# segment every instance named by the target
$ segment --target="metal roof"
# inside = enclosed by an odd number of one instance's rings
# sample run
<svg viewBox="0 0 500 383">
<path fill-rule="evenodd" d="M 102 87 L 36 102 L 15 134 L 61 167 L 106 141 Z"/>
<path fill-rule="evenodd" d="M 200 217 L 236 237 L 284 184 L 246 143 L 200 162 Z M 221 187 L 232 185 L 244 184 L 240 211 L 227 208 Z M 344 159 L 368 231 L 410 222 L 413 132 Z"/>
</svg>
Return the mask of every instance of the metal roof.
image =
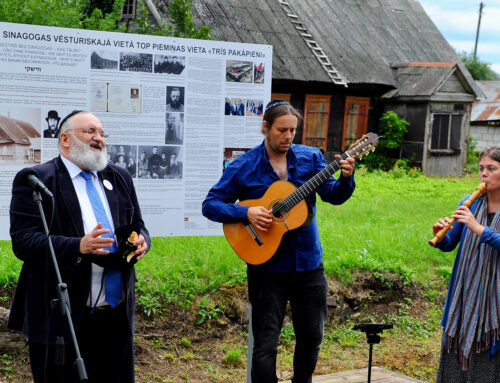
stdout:
<svg viewBox="0 0 500 383">
<path fill-rule="evenodd" d="M 472 105 L 471 116 L 471 121 L 500 121 L 500 81 L 477 81 L 477 83 L 485 95 L 485 99 L 475 103 Z"/>
</svg>

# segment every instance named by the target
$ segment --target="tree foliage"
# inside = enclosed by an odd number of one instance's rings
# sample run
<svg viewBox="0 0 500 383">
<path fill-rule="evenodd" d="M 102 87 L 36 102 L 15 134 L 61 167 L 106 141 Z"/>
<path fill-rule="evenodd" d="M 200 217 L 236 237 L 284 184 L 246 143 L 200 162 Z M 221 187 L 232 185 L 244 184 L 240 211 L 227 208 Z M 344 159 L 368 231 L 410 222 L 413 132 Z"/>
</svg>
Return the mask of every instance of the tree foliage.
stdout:
<svg viewBox="0 0 500 383">
<path fill-rule="evenodd" d="M 106 31 L 124 31 L 124 27 L 119 25 L 121 10 L 125 0 L 115 0 L 107 13 L 103 13 L 98 7 L 90 7 L 88 0 L 0 0 L 0 21 L 70 28 L 99 30 Z"/>
<path fill-rule="evenodd" d="M 27 24 L 106 31 L 126 32 L 126 24 L 120 23 L 121 13 L 125 0 L 0 0 L 0 21 Z M 209 39 L 209 29 L 206 25 L 197 30 L 192 19 L 191 0 L 173 0 L 168 10 L 168 15 L 173 25 L 163 22 L 160 27 L 151 25 L 148 18 L 149 12 L 143 1 L 140 0 L 139 13 L 136 20 L 138 27 L 135 33 L 202 39 Z"/>
<path fill-rule="evenodd" d="M 164 22 L 159 26 L 153 26 L 149 21 L 149 12 L 143 1 L 139 0 L 140 5 L 139 14 L 136 21 L 140 27 L 134 33 L 145 34 L 152 34 L 164 36 L 187 38 L 204 39 L 210 39 L 210 29 L 204 24 L 198 31 L 195 27 L 192 17 L 192 5 L 190 0 L 172 0 L 172 1 L 168 9 L 168 16 L 174 23 L 171 25 Z"/>
<path fill-rule="evenodd" d="M 379 135 L 382 136 L 375 151 L 368 156 L 362 159 L 360 163 L 366 166 L 369 171 L 378 169 L 386 171 L 391 170 L 399 159 L 399 152 L 404 136 L 407 131 L 408 122 L 392 111 L 388 111 L 381 117 L 380 122 Z"/>
<path fill-rule="evenodd" d="M 474 80 L 478 81 L 485 81 L 498 80 L 500 79 L 500 75 L 492 70 L 487 63 L 481 62 L 478 58 L 474 58 L 472 53 L 467 53 L 464 51 L 457 53 L 465 66 L 472 76 Z"/>
</svg>

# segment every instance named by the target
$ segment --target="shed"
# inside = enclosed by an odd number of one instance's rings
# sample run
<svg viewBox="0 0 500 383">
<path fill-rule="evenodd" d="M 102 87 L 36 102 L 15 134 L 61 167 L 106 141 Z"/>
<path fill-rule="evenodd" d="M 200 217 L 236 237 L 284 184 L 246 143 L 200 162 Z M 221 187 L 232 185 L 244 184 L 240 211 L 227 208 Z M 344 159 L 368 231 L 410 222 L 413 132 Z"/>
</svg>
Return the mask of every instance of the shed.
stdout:
<svg viewBox="0 0 500 383">
<path fill-rule="evenodd" d="M 392 67 L 397 84 L 397 88 L 386 93 L 383 97 L 386 101 L 384 110 L 392 110 L 409 122 L 409 131 L 405 136 L 401 149 L 400 158 L 409 158 L 415 163 L 421 164 L 424 173 L 432 175 L 449 176 L 461 174 L 466 160 L 469 120 L 471 104 L 475 99 L 473 90 L 467 81 L 461 67 L 452 62 L 410 62 L 412 63 L 393 64 Z"/>
</svg>

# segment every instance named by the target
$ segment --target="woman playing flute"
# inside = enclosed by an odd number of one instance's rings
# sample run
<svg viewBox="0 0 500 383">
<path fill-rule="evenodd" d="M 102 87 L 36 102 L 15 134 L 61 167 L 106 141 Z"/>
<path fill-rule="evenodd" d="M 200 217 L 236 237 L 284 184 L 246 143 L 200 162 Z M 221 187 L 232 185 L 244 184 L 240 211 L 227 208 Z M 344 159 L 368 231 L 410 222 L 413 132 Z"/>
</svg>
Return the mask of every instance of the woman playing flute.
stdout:
<svg viewBox="0 0 500 383">
<path fill-rule="evenodd" d="M 452 216 L 456 221 L 437 246 L 442 251 L 453 251 L 460 242 L 452 273 L 441 323 L 444 329 L 440 363 L 436 383 L 500 382 L 500 219 L 498 211 L 500 207 L 500 147 L 494 146 L 482 151 L 479 158 L 479 170 L 481 181 L 486 184 L 486 193 L 474 200 L 470 208 L 462 205 L 463 200 Z M 433 225 L 434 234 L 447 225 L 449 218 L 443 218 Z"/>
</svg>

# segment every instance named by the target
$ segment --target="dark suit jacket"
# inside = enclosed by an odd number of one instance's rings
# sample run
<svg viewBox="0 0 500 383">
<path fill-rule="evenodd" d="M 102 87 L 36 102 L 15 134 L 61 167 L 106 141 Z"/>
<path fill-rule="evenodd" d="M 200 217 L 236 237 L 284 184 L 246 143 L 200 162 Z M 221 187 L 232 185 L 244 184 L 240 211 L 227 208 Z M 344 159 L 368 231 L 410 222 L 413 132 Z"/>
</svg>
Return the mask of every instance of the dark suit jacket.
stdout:
<svg viewBox="0 0 500 383">
<path fill-rule="evenodd" d="M 20 171 L 14 178 L 10 211 L 10 232 L 14 254 L 23 262 L 7 326 L 12 329 L 22 331 L 25 336 L 38 342 L 53 344 L 61 326 L 65 329 L 64 334 L 66 342 L 70 340 L 66 319 L 60 317 L 57 311 L 50 309 L 49 302 L 56 297 L 57 280 L 50 257 L 49 248 L 37 207 L 32 198 L 32 190 L 26 182 L 26 174 L 32 170 L 54 195 L 54 217 L 50 230 L 52 242 L 61 272 L 62 279 L 68 286 L 73 321 L 76 329 L 85 310 L 90 286 L 91 263 L 85 260 L 79 250 L 80 239 L 85 235 L 79 202 L 69 174 L 60 157 L 46 163 Z M 112 191 L 104 187 L 115 227 L 131 223 L 139 225 L 149 247 L 151 242 L 142 218 L 132 179 L 127 170 L 110 164 L 98 174 L 101 180 L 108 180 L 113 187 Z M 126 266 L 121 269 L 124 289 L 126 309 L 130 330 L 133 334 L 135 311 L 135 273 L 134 266 Z M 52 204 L 50 198 L 43 196 L 43 207 L 49 226 L 52 213 Z"/>
<path fill-rule="evenodd" d="M 56 138 L 58 137 L 59 129 L 54 130 L 56 131 L 52 131 L 48 128 L 43 131 L 43 137 L 46 138 Z"/>
</svg>

